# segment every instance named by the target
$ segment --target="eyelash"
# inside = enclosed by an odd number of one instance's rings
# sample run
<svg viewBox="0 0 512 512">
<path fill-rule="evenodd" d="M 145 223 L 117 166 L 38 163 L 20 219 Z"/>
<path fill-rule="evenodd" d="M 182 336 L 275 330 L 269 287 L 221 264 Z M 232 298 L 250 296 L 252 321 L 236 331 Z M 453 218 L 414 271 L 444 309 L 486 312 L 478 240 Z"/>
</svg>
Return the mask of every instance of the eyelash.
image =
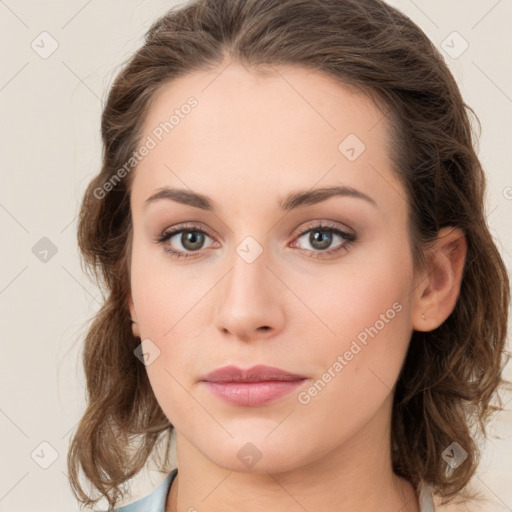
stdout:
<svg viewBox="0 0 512 512">
<path fill-rule="evenodd" d="M 315 251 L 304 249 L 303 250 L 315 258 L 321 258 L 325 256 L 329 256 L 350 248 L 351 244 L 357 240 L 355 235 L 342 230 L 338 227 L 329 223 L 325 224 L 319 224 L 308 228 L 302 231 L 297 235 L 297 239 L 312 231 L 330 232 L 340 236 L 345 241 L 340 245 L 332 249 L 322 250 L 315 250 Z M 208 233 L 194 225 L 181 225 L 163 232 L 154 242 L 163 245 L 164 250 L 173 257 L 178 258 L 192 258 L 197 257 L 182 251 L 177 251 L 163 244 L 175 235 L 184 232 L 191 232 L 203 234 L 211 238 Z M 194 253 L 199 253 L 199 251 L 190 251 Z"/>
</svg>

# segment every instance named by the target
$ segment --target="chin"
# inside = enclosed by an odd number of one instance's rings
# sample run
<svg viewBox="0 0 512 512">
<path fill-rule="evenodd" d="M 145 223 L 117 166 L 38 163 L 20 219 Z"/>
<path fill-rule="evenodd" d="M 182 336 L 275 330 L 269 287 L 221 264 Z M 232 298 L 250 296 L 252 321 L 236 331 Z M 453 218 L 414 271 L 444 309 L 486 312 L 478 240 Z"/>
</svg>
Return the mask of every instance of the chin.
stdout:
<svg viewBox="0 0 512 512">
<path fill-rule="evenodd" d="M 243 434 L 222 442 L 213 439 L 202 453 L 217 465 L 229 470 L 242 473 L 278 473 L 290 471 L 309 463 L 319 456 L 319 451 L 316 446 L 307 447 L 304 443 L 298 442 L 284 430 L 279 433 L 275 432 L 267 436 L 271 430 L 259 431 L 253 429 L 254 435 L 247 431 Z M 303 446 L 301 451 L 296 448 Z M 211 450 L 214 445 L 216 450 Z"/>
</svg>

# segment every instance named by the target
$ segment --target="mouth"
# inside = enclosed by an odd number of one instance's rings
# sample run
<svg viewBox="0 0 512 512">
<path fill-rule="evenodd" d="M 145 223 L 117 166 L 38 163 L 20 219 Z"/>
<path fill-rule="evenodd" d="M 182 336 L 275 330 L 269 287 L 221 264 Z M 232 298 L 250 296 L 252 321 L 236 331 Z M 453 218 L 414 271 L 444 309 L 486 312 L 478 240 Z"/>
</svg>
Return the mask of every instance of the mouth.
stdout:
<svg viewBox="0 0 512 512">
<path fill-rule="evenodd" d="M 223 367 L 215 370 L 202 378 L 201 381 L 214 396 L 232 405 L 251 407 L 264 405 L 277 400 L 293 391 L 307 380 L 306 376 L 288 372 L 278 368 L 262 365 L 258 365 L 245 370 L 234 366 Z"/>
</svg>

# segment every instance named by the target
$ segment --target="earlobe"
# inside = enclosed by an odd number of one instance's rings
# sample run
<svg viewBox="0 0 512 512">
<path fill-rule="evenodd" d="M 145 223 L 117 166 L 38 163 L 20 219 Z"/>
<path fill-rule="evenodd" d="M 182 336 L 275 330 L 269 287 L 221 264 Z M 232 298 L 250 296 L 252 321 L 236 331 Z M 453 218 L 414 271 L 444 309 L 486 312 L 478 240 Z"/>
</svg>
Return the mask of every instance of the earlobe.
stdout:
<svg viewBox="0 0 512 512">
<path fill-rule="evenodd" d="M 131 320 L 131 322 L 132 332 L 135 337 L 140 337 L 140 332 L 139 327 L 137 323 L 137 315 L 136 315 L 132 297 L 130 293 L 130 295 L 128 298 L 128 307 Z"/>
<path fill-rule="evenodd" d="M 132 320 L 132 333 L 134 336 L 135 337 L 140 338 L 140 331 L 138 325 L 135 321 Z"/>
<path fill-rule="evenodd" d="M 440 326 L 449 316 L 453 310 L 457 301 L 460 289 L 467 250 L 467 239 L 460 228 L 446 227 L 441 229 L 433 246 L 427 251 L 428 269 L 421 277 L 421 281 L 416 287 L 415 292 L 412 322 L 414 331 L 430 331 Z"/>
</svg>

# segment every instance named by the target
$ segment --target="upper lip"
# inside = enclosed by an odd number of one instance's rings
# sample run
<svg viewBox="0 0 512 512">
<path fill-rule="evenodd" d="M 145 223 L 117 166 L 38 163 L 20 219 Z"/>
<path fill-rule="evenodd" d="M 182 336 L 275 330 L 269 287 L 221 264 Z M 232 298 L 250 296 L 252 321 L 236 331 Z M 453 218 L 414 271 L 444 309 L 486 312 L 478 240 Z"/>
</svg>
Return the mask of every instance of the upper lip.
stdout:
<svg viewBox="0 0 512 512">
<path fill-rule="evenodd" d="M 257 365 L 246 369 L 242 369 L 232 365 L 215 369 L 200 379 L 201 381 L 218 382 L 250 382 L 273 381 L 286 381 L 301 380 L 306 378 L 304 376 L 288 372 L 279 368 L 263 365 Z"/>
</svg>

